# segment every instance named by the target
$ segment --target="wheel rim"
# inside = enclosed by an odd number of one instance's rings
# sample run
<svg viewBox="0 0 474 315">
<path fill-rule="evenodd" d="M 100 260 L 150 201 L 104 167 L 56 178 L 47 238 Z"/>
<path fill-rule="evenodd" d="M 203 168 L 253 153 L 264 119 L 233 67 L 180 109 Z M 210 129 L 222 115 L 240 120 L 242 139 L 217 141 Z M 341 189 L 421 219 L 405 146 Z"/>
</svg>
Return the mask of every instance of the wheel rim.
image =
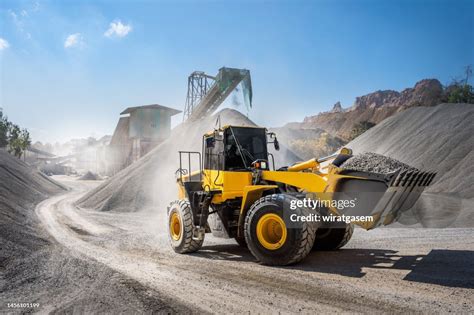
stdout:
<svg viewBox="0 0 474 315">
<path fill-rule="evenodd" d="M 284 245 L 287 237 L 287 232 L 286 225 L 282 218 L 276 214 L 270 213 L 262 216 L 259 220 L 256 228 L 257 236 L 258 240 L 262 246 L 269 250 L 276 250 Z"/>
<path fill-rule="evenodd" d="M 173 212 L 170 219 L 170 231 L 171 237 L 175 240 L 179 240 L 181 236 L 181 224 L 179 215 L 177 212 Z"/>
</svg>

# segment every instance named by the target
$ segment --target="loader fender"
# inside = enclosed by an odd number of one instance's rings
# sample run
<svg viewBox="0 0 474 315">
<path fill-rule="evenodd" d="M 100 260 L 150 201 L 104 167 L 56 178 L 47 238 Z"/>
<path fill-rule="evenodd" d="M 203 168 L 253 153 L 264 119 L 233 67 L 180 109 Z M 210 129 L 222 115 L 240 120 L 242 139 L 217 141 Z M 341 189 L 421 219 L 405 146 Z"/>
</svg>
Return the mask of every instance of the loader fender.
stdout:
<svg viewBox="0 0 474 315">
<path fill-rule="evenodd" d="M 238 228 L 237 237 L 244 239 L 243 229 L 245 221 L 245 217 L 252 204 L 256 201 L 261 198 L 264 192 L 271 190 L 278 189 L 278 185 L 254 185 L 252 186 L 245 186 L 243 190 L 242 204 L 241 205 L 240 214 L 238 224 Z"/>
</svg>

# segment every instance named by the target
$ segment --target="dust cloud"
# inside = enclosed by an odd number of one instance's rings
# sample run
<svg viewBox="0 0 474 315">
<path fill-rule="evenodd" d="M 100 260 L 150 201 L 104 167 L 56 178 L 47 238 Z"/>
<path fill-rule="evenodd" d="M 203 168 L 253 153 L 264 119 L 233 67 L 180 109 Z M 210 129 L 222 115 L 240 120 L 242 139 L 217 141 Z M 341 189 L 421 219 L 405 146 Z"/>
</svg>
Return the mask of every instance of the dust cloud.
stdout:
<svg viewBox="0 0 474 315">
<path fill-rule="evenodd" d="M 201 151 L 203 134 L 216 128 L 226 125 L 255 126 L 253 122 L 236 110 L 224 109 L 214 115 L 195 122 L 182 124 L 172 130 L 170 137 L 142 158 L 78 200 L 77 205 L 81 207 L 94 209 L 100 211 L 107 211 L 130 212 L 142 211 L 144 215 L 150 215 L 150 228 L 156 231 L 164 228 L 166 209 L 170 202 L 177 198 L 177 190 L 175 173 L 179 166 L 179 158 L 178 151 Z M 283 146 L 279 152 L 269 151 L 274 153 L 276 167 L 290 164 L 300 159 Z M 197 169 L 198 163 L 195 158 L 192 162 L 192 170 Z M 183 164 L 188 162 L 187 157 Z"/>
</svg>

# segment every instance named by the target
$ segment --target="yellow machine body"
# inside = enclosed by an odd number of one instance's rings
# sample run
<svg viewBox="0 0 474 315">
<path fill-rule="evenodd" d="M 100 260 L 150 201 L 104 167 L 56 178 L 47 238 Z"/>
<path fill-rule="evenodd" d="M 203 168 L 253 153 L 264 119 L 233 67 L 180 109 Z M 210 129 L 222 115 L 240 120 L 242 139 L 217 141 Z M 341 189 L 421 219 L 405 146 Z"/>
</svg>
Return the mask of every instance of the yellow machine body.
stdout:
<svg viewBox="0 0 474 315">
<path fill-rule="evenodd" d="M 210 205 L 219 205 L 231 200 L 240 200 L 240 216 L 243 218 L 251 205 L 267 191 L 277 189 L 279 185 L 287 185 L 296 188 L 298 192 L 318 199 L 331 201 L 337 193 L 341 193 L 341 183 L 350 180 L 356 181 L 359 186 L 363 186 L 363 182 L 373 185 L 377 185 L 377 189 L 382 191 L 383 197 L 373 203 L 372 208 L 363 210 L 365 216 L 372 216 L 373 221 L 353 222 L 366 229 L 371 229 L 380 225 L 386 225 L 394 222 L 399 212 L 411 207 L 423 189 L 433 178 L 435 174 L 420 172 L 413 174 L 395 174 L 391 180 L 387 180 L 381 175 L 359 172 L 352 174 L 344 174 L 343 170 L 331 163 L 339 156 L 352 154 L 351 149 L 343 148 L 336 153 L 328 157 L 318 159 L 314 158 L 292 165 L 283 170 L 259 170 L 261 184 L 253 184 L 253 170 L 237 171 L 205 169 L 186 176 L 182 176 L 178 179 L 179 191 L 179 199 L 186 198 L 186 192 L 183 183 L 193 177 L 201 176 L 203 190 L 214 192 Z M 223 134 L 230 126 L 225 126 L 216 131 L 205 134 L 204 139 L 218 134 Z M 335 215 L 342 215 L 336 208 L 328 207 L 329 212 Z M 414 198 L 406 198 L 409 193 L 418 193 Z M 398 201 L 403 197 L 403 202 Z"/>
<path fill-rule="evenodd" d="M 255 201 L 261 198 L 265 191 L 279 187 L 275 185 L 252 185 L 252 176 L 251 172 L 238 172 L 207 170 L 203 170 L 203 185 L 208 187 L 212 190 L 221 191 L 214 195 L 211 204 L 219 204 L 232 199 L 242 198 L 241 215 L 244 216 L 246 212 Z M 262 179 L 266 181 L 276 182 L 296 187 L 303 192 L 316 195 L 320 200 L 330 200 L 331 193 L 337 185 L 337 182 L 342 178 L 350 178 L 365 179 L 360 177 L 347 176 L 335 174 L 319 174 L 311 172 L 291 171 L 262 171 Z M 360 221 L 360 225 L 367 229 L 371 229 L 372 225 Z M 330 208 L 335 215 L 339 214 L 337 209 Z M 184 197 L 184 190 L 181 185 L 182 196 Z"/>
</svg>

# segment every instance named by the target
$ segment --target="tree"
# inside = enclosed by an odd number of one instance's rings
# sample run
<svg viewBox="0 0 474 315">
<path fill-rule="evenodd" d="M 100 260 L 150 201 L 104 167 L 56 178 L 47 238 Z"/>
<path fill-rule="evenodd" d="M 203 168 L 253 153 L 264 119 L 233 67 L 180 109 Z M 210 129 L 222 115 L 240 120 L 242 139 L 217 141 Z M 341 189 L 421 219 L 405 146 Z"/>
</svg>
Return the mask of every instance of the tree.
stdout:
<svg viewBox="0 0 474 315">
<path fill-rule="evenodd" d="M 472 73 L 472 67 L 473 66 L 469 65 L 465 67 L 465 71 L 464 84 L 465 86 L 468 85 L 469 81 L 470 77 L 471 79 Z"/>
<path fill-rule="evenodd" d="M 26 129 L 22 129 L 17 125 L 13 123 L 8 120 L 7 116 L 4 115 L 2 107 L 0 110 L 0 147 L 8 147 L 8 152 L 20 158 L 23 154 L 28 148 L 31 144 L 31 139 L 29 131 Z"/>
<path fill-rule="evenodd" d="M 21 131 L 20 127 L 18 125 L 11 123 L 9 127 L 8 134 L 8 139 L 9 147 L 8 151 L 15 156 L 19 158 L 20 158 L 23 152 L 22 148 Z"/>
<path fill-rule="evenodd" d="M 449 87 L 448 86 L 447 102 L 452 103 L 467 103 L 474 104 L 474 91 L 472 86 L 468 84 L 466 85 L 453 85 Z"/>
<path fill-rule="evenodd" d="M 465 67 L 464 76 L 453 79 L 451 83 L 446 87 L 445 92 L 445 101 L 449 103 L 467 103 L 474 104 L 474 91 L 473 87 L 468 83 L 472 75 L 472 67 L 473 66 L 469 65 Z"/>
<path fill-rule="evenodd" d="M 20 145 L 22 150 L 25 155 L 26 153 L 26 151 L 31 144 L 31 139 L 29 131 L 26 129 L 22 129 L 20 135 Z"/>
<path fill-rule="evenodd" d="M 355 124 L 351 132 L 350 139 L 348 140 L 352 140 L 354 139 L 366 131 L 376 125 L 373 123 L 369 121 L 362 121 L 356 124 Z"/>
<path fill-rule="evenodd" d="M 0 148 L 5 147 L 8 145 L 8 136 L 9 126 L 10 124 L 6 116 L 4 116 L 2 107 L 1 109 L 0 107 Z"/>
</svg>

